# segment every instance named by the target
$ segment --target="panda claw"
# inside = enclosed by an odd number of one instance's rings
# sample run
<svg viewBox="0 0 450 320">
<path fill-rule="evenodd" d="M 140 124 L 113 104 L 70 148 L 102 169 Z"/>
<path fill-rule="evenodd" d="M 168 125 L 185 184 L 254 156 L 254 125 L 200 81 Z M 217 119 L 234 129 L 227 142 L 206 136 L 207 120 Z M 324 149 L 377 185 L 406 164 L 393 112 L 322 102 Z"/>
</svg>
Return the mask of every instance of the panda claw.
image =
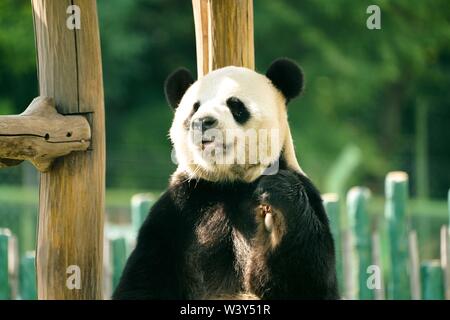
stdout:
<svg viewBox="0 0 450 320">
<path fill-rule="evenodd" d="M 272 208 L 270 205 L 266 204 L 261 204 L 259 207 L 259 213 L 262 219 L 263 217 L 264 219 L 264 223 L 266 231 L 270 233 L 273 229 L 273 215 Z"/>
<path fill-rule="evenodd" d="M 264 222 L 266 231 L 270 233 L 273 229 L 273 217 L 272 213 L 267 213 L 265 216 Z"/>
</svg>

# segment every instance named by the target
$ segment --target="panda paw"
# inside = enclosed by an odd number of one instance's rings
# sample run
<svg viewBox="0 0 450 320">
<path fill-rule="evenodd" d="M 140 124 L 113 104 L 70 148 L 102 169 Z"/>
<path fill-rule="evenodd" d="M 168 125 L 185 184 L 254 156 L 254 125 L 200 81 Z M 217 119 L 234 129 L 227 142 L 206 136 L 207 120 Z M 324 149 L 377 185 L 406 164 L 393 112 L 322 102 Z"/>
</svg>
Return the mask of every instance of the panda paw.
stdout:
<svg viewBox="0 0 450 320">
<path fill-rule="evenodd" d="M 290 211 L 294 210 L 301 196 L 302 184 L 297 173 L 287 170 L 281 170 L 275 175 L 262 176 L 258 182 L 254 194 L 256 201 L 262 204 L 266 203 L 285 211 Z"/>
<path fill-rule="evenodd" d="M 257 204 L 256 209 L 256 220 L 258 227 L 256 241 L 264 244 L 273 249 L 280 243 L 287 231 L 288 227 L 289 216 L 291 212 L 295 212 L 295 204 L 298 198 L 299 183 L 300 183 L 298 176 L 294 173 L 286 170 L 281 170 L 275 175 L 265 176 L 261 177 L 255 190 L 254 196 Z"/>
</svg>

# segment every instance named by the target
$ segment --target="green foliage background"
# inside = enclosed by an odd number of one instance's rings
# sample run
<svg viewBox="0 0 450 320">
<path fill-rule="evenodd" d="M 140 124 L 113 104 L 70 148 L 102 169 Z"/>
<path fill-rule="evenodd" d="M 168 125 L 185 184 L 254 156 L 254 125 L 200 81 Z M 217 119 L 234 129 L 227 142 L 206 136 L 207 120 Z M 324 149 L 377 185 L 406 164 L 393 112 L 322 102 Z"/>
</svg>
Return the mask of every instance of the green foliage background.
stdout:
<svg viewBox="0 0 450 320">
<path fill-rule="evenodd" d="M 289 105 L 290 122 L 301 166 L 323 191 L 336 191 L 329 181 L 339 160 L 345 165 L 349 149 L 361 159 L 343 187 L 358 184 L 366 185 L 376 192 L 382 192 L 384 176 L 390 170 L 406 170 L 411 174 L 412 192 L 416 192 L 416 124 L 415 109 L 420 102 L 428 108 L 427 166 L 430 196 L 444 198 L 450 184 L 450 92 L 450 2 L 446 0 L 392 0 L 388 1 L 312 0 L 254 0 L 256 68 L 263 73 L 272 60 L 281 56 L 293 58 L 301 64 L 306 75 L 306 90 L 302 97 Z M 173 113 L 164 101 L 162 85 L 166 75 L 179 66 L 186 66 L 195 71 L 195 40 L 191 2 L 178 0 L 98 0 L 101 32 L 106 108 L 107 142 L 107 187 L 163 190 L 174 167 L 170 159 L 171 147 L 167 135 Z M 37 87 L 32 19 L 30 2 L 23 0 L 0 0 L 0 114 L 20 113 L 37 93 Z M 366 7 L 375 3 L 381 7 L 381 30 L 367 30 L 366 25 Z M 0 172 L 0 181 L 6 174 Z"/>
</svg>

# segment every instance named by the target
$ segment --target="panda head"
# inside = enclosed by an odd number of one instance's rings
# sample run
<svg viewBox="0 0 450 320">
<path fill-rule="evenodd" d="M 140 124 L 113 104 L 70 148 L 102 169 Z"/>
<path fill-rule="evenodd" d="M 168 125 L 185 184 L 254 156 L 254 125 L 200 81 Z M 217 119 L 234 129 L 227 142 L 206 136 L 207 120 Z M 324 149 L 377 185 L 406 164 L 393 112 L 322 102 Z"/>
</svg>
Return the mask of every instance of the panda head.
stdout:
<svg viewBox="0 0 450 320">
<path fill-rule="evenodd" d="M 297 64 L 287 59 L 278 59 L 272 63 L 265 76 L 247 68 L 230 66 L 215 70 L 196 81 L 187 69 L 181 68 L 172 73 L 165 82 L 165 93 L 169 104 L 176 111 L 170 131 L 170 135 L 178 163 L 177 173 L 181 173 L 191 178 L 199 178 L 211 181 L 253 181 L 263 174 L 282 157 L 286 164 L 295 170 L 301 171 L 294 154 L 291 135 L 287 121 L 287 103 L 293 98 L 300 94 L 303 87 L 303 74 Z"/>
</svg>

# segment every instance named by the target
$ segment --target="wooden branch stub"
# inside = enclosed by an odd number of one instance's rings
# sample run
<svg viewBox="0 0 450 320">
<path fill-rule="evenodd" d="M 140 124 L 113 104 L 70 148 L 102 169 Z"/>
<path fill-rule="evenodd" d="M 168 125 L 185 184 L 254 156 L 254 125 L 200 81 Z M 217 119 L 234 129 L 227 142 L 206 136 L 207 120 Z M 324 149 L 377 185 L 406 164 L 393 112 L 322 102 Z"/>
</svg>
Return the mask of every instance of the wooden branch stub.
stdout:
<svg viewBox="0 0 450 320">
<path fill-rule="evenodd" d="M 30 161 L 39 171 L 44 172 L 49 169 L 54 159 L 68 154 L 74 151 L 81 151 L 85 150 L 89 147 L 91 136 L 90 125 L 85 117 L 78 115 L 61 115 L 56 111 L 54 99 L 47 97 L 37 97 L 31 103 L 25 111 L 19 115 L 0 116 L 0 168 L 19 164 L 24 160 Z"/>
</svg>

